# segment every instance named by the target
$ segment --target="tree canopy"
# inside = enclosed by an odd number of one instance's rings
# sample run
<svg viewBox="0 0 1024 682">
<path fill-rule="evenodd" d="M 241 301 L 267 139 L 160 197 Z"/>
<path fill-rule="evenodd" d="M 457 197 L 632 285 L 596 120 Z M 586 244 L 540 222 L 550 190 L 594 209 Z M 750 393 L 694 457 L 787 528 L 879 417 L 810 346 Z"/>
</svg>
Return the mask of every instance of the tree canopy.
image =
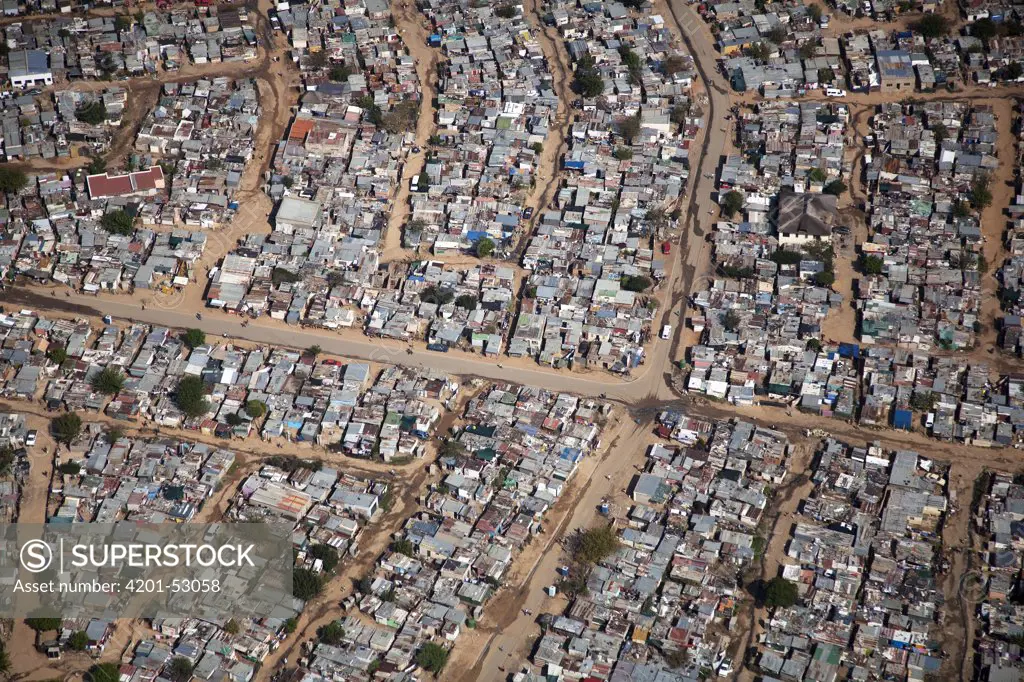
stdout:
<svg viewBox="0 0 1024 682">
<path fill-rule="evenodd" d="M 475 247 L 476 255 L 481 258 L 485 258 L 491 256 L 495 249 L 495 243 L 489 237 L 483 237 L 476 241 Z"/>
<path fill-rule="evenodd" d="M 84 104 L 75 111 L 75 117 L 80 121 L 92 125 L 98 125 L 102 123 L 106 120 L 107 112 L 106 107 L 102 100 L 97 99 Z"/>
<path fill-rule="evenodd" d="M 442 671 L 447 662 L 449 655 L 449 651 L 443 647 L 432 642 L 428 642 L 421 648 L 416 657 L 416 662 L 420 667 L 437 675 Z"/>
<path fill-rule="evenodd" d="M 182 335 L 181 339 L 184 344 L 191 349 L 193 349 L 204 344 L 206 339 L 205 334 L 201 329 L 196 328 L 192 328 L 185 331 Z"/>
<path fill-rule="evenodd" d="M 592 56 L 588 55 L 584 55 L 577 62 L 573 86 L 576 92 L 587 98 L 593 98 L 597 97 L 603 93 L 605 88 L 605 84 Z"/>
<path fill-rule="evenodd" d="M 209 403 L 206 397 L 205 385 L 202 379 L 197 376 L 190 375 L 182 378 L 178 383 L 176 391 L 176 403 L 178 407 L 186 416 L 194 418 L 205 414 L 209 408 Z"/>
<path fill-rule="evenodd" d="M 293 594 L 296 598 L 307 601 L 318 595 L 322 590 L 323 586 L 321 578 L 310 570 L 302 568 L 298 568 L 293 571 Z"/>
<path fill-rule="evenodd" d="M 58 442 L 64 443 L 70 445 L 80 435 L 82 426 L 82 419 L 74 412 L 68 412 L 51 421 L 51 430 L 54 437 Z"/>
<path fill-rule="evenodd" d="M 775 607 L 787 608 L 792 606 L 796 603 L 798 596 L 797 584 L 780 577 L 776 577 L 769 581 L 765 589 L 764 598 L 765 605 L 770 608 L 777 608 Z"/>
<path fill-rule="evenodd" d="M 100 219 L 100 225 L 108 232 L 126 236 L 131 235 L 133 231 L 134 219 L 122 209 L 118 209 L 107 213 Z"/>
<path fill-rule="evenodd" d="M 741 193 L 735 190 L 731 190 L 723 197 L 722 210 L 727 217 L 730 217 L 738 211 L 742 209 L 745 203 L 745 198 Z"/>
<path fill-rule="evenodd" d="M 23 171 L 13 168 L 0 166 L 0 192 L 14 194 L 21 191 L 28 183 L 28 177 Z"/>
<path fill-rule="evenodd" d="M 112 366 L 107 366 L 94 376 L 92 380 L 92 388 L 99 393 L 106 395 L 115 395 L 121 391 L 124 385 L 126 379 L 125 374 L 116 367 Z"/>
<path fill-rule="evenodd" d="M 948 33 L 949 29 L 949 23 L 947 19 L 940 14 L 927 14 L 912 26 L 922 35 L 927 38 L 935 38 L 940 37 Z"/>
</svg>

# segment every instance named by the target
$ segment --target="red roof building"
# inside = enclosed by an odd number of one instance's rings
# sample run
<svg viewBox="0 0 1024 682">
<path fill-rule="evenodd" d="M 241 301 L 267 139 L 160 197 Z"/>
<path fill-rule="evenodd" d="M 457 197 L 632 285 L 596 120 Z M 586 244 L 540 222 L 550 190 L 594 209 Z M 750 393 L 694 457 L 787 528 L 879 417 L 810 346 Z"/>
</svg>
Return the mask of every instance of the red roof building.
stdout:
<svg viewBox="0 0 1024 682">
<path fill-rule="evenodd" d="M 165 188 L 164 175 L 161 166 L 155 165 L 147 170 L 112 176 L 107 173 L 88 175 L 86 179 L 89 196 L 93 199 L 139 195 L 152 195 Z"/>
</svg>

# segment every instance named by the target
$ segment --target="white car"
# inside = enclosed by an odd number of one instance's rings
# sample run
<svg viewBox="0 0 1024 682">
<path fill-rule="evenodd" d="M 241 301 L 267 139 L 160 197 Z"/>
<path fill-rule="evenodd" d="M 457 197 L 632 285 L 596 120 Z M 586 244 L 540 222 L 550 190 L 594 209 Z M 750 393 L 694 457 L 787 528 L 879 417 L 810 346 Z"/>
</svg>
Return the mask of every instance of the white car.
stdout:
<svg viewBox="0 0 1024 682">
<path fill-rule="evenodd" d="M 25 444 L 27 447 L 31 447 L 35 445 L 37 441 L 37 430 L 31 430 L 27 432 L 25 440 Z"/>
<path fill-rule="evenodd" d="M 838 98 L 845 97 L 847 93 L 845 90 L 837 88 L 827 88 L 825 92 L 826 96 L 831 97 L 836 97 Z"/>
<path fill-rule="evenodd" d="M 723 660 L 717 671 L 717 675 L 720 677 L 726 677 L 732 674 L 733 670 L 731 657 L 727 657 L 723 659 Z"/>
<path fill-rule="evenodd" d="M 661 332 L 661 339 L 669 339 L 671 335 L 671 325 L 663 325 Z"/>
</svg>

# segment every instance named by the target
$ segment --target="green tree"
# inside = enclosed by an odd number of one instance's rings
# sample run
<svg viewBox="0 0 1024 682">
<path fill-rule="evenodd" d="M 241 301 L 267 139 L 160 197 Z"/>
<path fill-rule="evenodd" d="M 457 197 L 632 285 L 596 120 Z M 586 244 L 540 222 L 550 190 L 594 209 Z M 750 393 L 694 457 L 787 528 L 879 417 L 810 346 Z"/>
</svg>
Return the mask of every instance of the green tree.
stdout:
<svg viewBox="0 0 1024 682">
<path fill-rule="evenodd" d="M 468 310 L 475 310 L 477 305 L 477 297 L 471 294 L 465 294 L 458 296 L 455 300 L 456 307 L 462 308 Z"/>
<path fill-rule="evenodd" d="M 119 682 L 120 678 L 120 673 L 119 664 L 108 662 L 106 663 L 100 663 L 93 666 L 88 670 L 88 675 L 91 682 Z"/>
<path fill-rule="evenodd" d="M 97 157 L 92 159 L 86 167 L 87 173 L 92 175 L 103 174 L 106 170 L 106 161 L 101 157 Z"/>
<path fill-rule="evenodd" d="M 340 559 L 336 548 L 327 544 L 316 544 L 311 547 L 309 551 L 311 557 L 321 560 L 324 572 L 332 572 L 338 564 Z"/>
<path fill-rule="evenodd" d="M 633 151 L 628 147 L 617 147 L 612 154 L 614 158 L 618 160 L 623 161 L 631 160 L 633 157 Z"/>
<path fill-rule="evenodd" d="M 299 568 L 293 570 L 293 596 L 304 601 L 308 601 L 319 595 L 323 588 L 323 584 L 320 576 L 307 569 Z"/>
<path fill-rule="evenodd" d="M 107 116 L 107 111 L 103 101 L 97 99 L 84 104 L 75 111 L 75 116 L 77 120 L 92 125 L 98 125 L 104 122 Z"/>
<path fill-rule="evenodd" d="M 927 14 L 912 26 L 922 35 L 927 38 L 935 38 L 943 36 L 949 32 L 949 23 L 947 19 L 940 14 Z"/>
<path fill-rule="evenodd" d="M 820 340 L 815 338 L 809 338 L 806 344 L 806 349 L 816 352 L 820 352 L 822 348 L 822 344 Z M 763 537 L 761 540 L 763 541 Z"/>
<path fill-rule="evenodd" d="M 824 193 L 839 196 L 847 191 L 847 185 L 841 180 L 837 179 L 827 184 L 823 189 Z"/>
<path fill-rule="evenodd" d="M 622 118 L 618 121 L 619 131 L 628 144 L 632 144 L 641 131 L 641 121 L 639 113 L 635 115 Z"/>
<path fill-rule="evenodd" d="M 574 81 L 573 86 L 576 92 L 587 98 L 593 98 L 597 97 L 603 93 L 605 88 L 604 81 L 598 69 L 592 56 L 585 55 L 577 61 Z"/>
<path fill-rule="evenodd" d="M 807 6 L 807 11 L 808 15 L 815 23 L 819 22 L 822 16 L 823 12 L 821 6 L 817 4 L 811 4 Z"/>
<path fill-rule="evenodd" d="M 498 7 L 495 11 L 496 15 L 501 18 L 508 19 L 515 17 L 517 13 L 517 9 L 515 5 L 503 5 Z"/>
<path fill-rule="evenodd" d="M 332 67 L 329 73 L 329 79 L 334 82 L 346 82 L 351 75 L 351 70 L 344 64 L 340 64 Z"/>
<path fill-rule="evenodd" d="M 1018 80 L 1024 73 L 1024 67 L 1018 62 L 1014 61 L 1007 66 L 1005 72 L 1005 78 L 1009 80 Z"/>
<path fill-rule="evenodd" d="M 388 132 L 392 134 L 399 134 L 411 131 L 415 129 L 419 113 L 419 102 L 415 100 L 404 100 L 396 104 L 391 111 L 383 115 L 381 122 L 381 126 Z"/>
<path fill-rule="evenodd" d="M 635 292 L 642 292 L 649 288 L 652 284 L 651 280 L 646 277 L 640 276 L 626 276 L 620 279 L 620 287 L 625 290 Z"/>
<path fill-rule="evenodd" d="M 987 174 L 981 174 L 972 182 L 971 191 L 971 201 L 974 206 L 980 210 L 988 207 L 992 202 L 992 194 L 989 187 L 990 180 Z"/>
<path fill-rule="evenodd" d="M 13 168 L 0 166 L 0 192 L 7 194 L 15 194 L 19 192 L 28 185 L 28 177 L 23 171 Z"/>
<path fill-rule="evenodd" d="M 68 412 L 51 421 L 51 430 L 54 437 L 58 442 L 70 445 L 80 435 L 82 426 L 82 419 L 74 412 Z"/>
<path fill-rule="evenodd" d="M 594 564 L 615 553 L 619 548 L 619 541 L 614 529 L 611 525 L 604 525 L 588 529 L 577 534 L 573 541 L 572 550 L 573 557 L 576 561 L 586 564 Z"/>
<path fill-rule="evenodd" d="M 237 413 L 229 413 L 225 415 L 224 419 L 227 424 L 232 427 L 236 427 L 241 425 L 245 421 L 241 415 Z"/>
<path fill-rule="evenodd" d="M 822 83 L 826 83 L 830 84 L 834 81 L 835 75 L 831 69 L 827 68 L 820 68 L 817 73 L 818 81 Z"/>
<path fill-rule="evenodd" d="M 337 645 L 343 641 L 345 637 L 345 632 L 339 621 L 333 621 L 317 629 L 317 636 L 322 643 L 329 645 Z"/>
<path fill-rule="evenodd" d="M 748 51 L 751 57 L 759 61 L 765 62 L 769 60 L 773 51 L 766 42 L 758 42 L 749 47 Z"/>
<path fill-rule="evenodd" d="M 322 352 L 322 348 L 318 345 L 314 344 L 303 351 L 303 355 L 315 358 L 319 356 Z"/>
<path fill-rule="evenodd" d="M 114 23 L 115 31 L 120 32 L 128 30 L 131 28 L 132 23 L 129 17 L 124 15 L 116 15 L 114 18 Z"/>
<path fill-rule="evenodd" d="M 190 328 L 183 333 L 181 339 L 184 344 L 190 349 L 194 349 L 204 344 L 206 340 L 205 334 L 201 329 L 195 328 Z"/>
<path fill-rule="evenodd" d="M 836 278 L 833 272 L 826 270 L 815 274 L 815 283 L 820 286 L 825 287 L 831 287 L 834 283 Z"/>
<path fill-rule="evenodd" d="M 184 657 L 179 656 L 171 659 L 166 669 L 167 676 L 174 682 L 187 682 L 192 678 L 193 666 L 190 660 Z"/>
<path fill-rule="evenodd" d="M 47 357 L 53 362 L 59 366 L 63 364 L 68 358 L 65 346 L 59 346 L 55 345 L 50 347 L 47 351 Z"/>
<path fill-rule="evenodd" d="M 81 467 L 79 463 L 74 461 L 69 461 L 61 464 L 58 468 L 61 474 L 74 476 L 79 474 L 81 471 Z"/>
<path fill-rule="evenodd" d="M 661 63 L 661 69 L 664 74 L 671 76 L 681 71 L 687 67 L 688 63 L 687 59 L 681 55 L 677 54 L 671 54 Z"/>
<path fill-rule="evenodd" d="M 985 42 L 996 36 L 998 29 L 996 25 L 990 18 L 982 18 L 969 25 L 969 30 L 971 35 Z"/>
<path fill-rule="evenodd" d="M 128 236 L 132 234 L 133 230 L 134 219 L 122 209 L 118 209 L 107 213 L 101 218 L 100 223 L 101 227 L 110 233 Z"/>
<path fill-rule="evenodd" d="M 823 182 L 827 179 L 827 175 L 822 169 L 818 168 L 814 168 L 808 173 L 808 177 L 810 181 L 819 183 Z"/>
<path fill-rule="evenodd" d="M 178 407 L 187 417 L 194 418 L 206 414 L 209 409 L 209 403 L 206 397 L 206 388 L 202 379 L 197 376 L 190 375 L 182 378 L 178 383 L 175 394 L 176 403 Z"/>
<path fill-rule="evenodd" d="M 80 630 L 75 632 L 68 638 L 67 643 L 68 648 L 74 651 L 84 651 L 89 642 L 88 637 L 85 631 Z"/>
<path fill-rule="evenodd" d="M 416 662 L 418 666 L 437 675 L 442 671 L 447 662 L 449 655 L 449 651 L 443 647 L 432 642 L 428 642 L 421 648 L 416 657 Z"/>
<path fill-rule="evenodd" d="M 475 243 L 475 250 L 477 257 L 486 258 L 492 255 L 495 249 L 495 244 L 489 237 L 482 237 Z"/>
<path fill-rule="evenodd" d="M 239 624 L 235 619 L 231 618 L 225 624 L 223 629 L 227 633 L 231 635 L 235 635 L 239 634 L 241 628 Z"/>
<path fill-rule="evenodd" d="M 29 617 L 24 620 L 27 626 L 39 633 L 55 631 L 61 628 L 62 618 L 46 617 Z"/>
<path fill-rule="evenodd" d="M 445 305 L 451 302 L 454 298 L 454 293 L 447 288 L 434 285 L 429 285 L 419 292 L 419 296 L 420 300 L 425 303 L 430 303 L 438 305 Z"/>
<path fill-rule="evenodd" d="M 105 438 L 109 444 L 113 444 L 125 436 L 124 431 L 117 427 L 109 427 L 105 433 Z"/>
<path fill-rule="evenodd" d="M 731 190 L 723 196 L 722 211 L 728 218 L 742 209 L 745 203 L 745 198 L 741 193 L 735 190 Z"/>
<path fill-rule="evenodd" d="M 297 619 L 293 617 L 286 619 L 284 624 L 283 629 L 286 634 L 294 633 L 297 629 Z"/>
<path fill-rule="evenodd" d="M 268 409 L 266 403 L 259 400 L 252 399 L 247 401 L 244 408 L 247 414 L 253 419 L 257 419 L 265 415 Z"/>
<path fill-rule="evenodd" d="M 722 319 L 723 326 L 728 330 L 732 332 L 736 332 L 741 324 L 742 320 L 739 314 L 735 310 L 729 309 L 724 315 Z"/>
<path fill-rule="evenodd" d="M 413 543 L 406 538 L 402 538 L 402 539 L 395 541 L 392 546 L 393 551 L 411 557 L 415 555 L 415 547 Z"/>
<path fill-rule="evenodd" d="M 796 603 L 798 596 L 798 590 L 796 584 L 780 577 L 777 577 L 770 580 L 765 588 L 764 601 L 765 606 L 772 608 L 787 608 L 792 606 Z"/>
<path fill-rule="evenodd" d="M 873 255 L 865 255 L 862 259 L 862 269 L 865 274 L 874 275 L 882 274 L 884 263 L 883 258 Z"/>
<path fill-rule="evenodd" d="M 271 274 L 271 279 L 274 286 L 279 286 L 284 283 L 294 283 L 300 280 L 300 276 L 297 274 L 285 268 L 279 267 L 274 267 Z"/>
<path fill-rule="evenodd" d="M 123 372 L 116 367 L 108 365 L 93 377 L 91 384 L 93 389 L 99 393 L 106 395 L 116 395 L 123 389 L 126 378 Z"/>
</svg>

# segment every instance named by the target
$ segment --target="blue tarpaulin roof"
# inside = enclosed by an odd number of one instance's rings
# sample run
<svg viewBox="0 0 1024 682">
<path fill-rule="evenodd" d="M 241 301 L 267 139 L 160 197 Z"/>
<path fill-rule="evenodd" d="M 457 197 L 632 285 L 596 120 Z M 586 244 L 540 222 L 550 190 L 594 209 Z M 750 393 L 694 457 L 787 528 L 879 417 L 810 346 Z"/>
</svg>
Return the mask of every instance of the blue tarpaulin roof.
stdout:
<svg viewBox="0 0 1024 682">
<path fill-rule="evenodd" d="M 894 412 L 893 423 L 895 428 L 910 430 L 913 416 L 911 410 L 898 409 Z"/>
</svg>

